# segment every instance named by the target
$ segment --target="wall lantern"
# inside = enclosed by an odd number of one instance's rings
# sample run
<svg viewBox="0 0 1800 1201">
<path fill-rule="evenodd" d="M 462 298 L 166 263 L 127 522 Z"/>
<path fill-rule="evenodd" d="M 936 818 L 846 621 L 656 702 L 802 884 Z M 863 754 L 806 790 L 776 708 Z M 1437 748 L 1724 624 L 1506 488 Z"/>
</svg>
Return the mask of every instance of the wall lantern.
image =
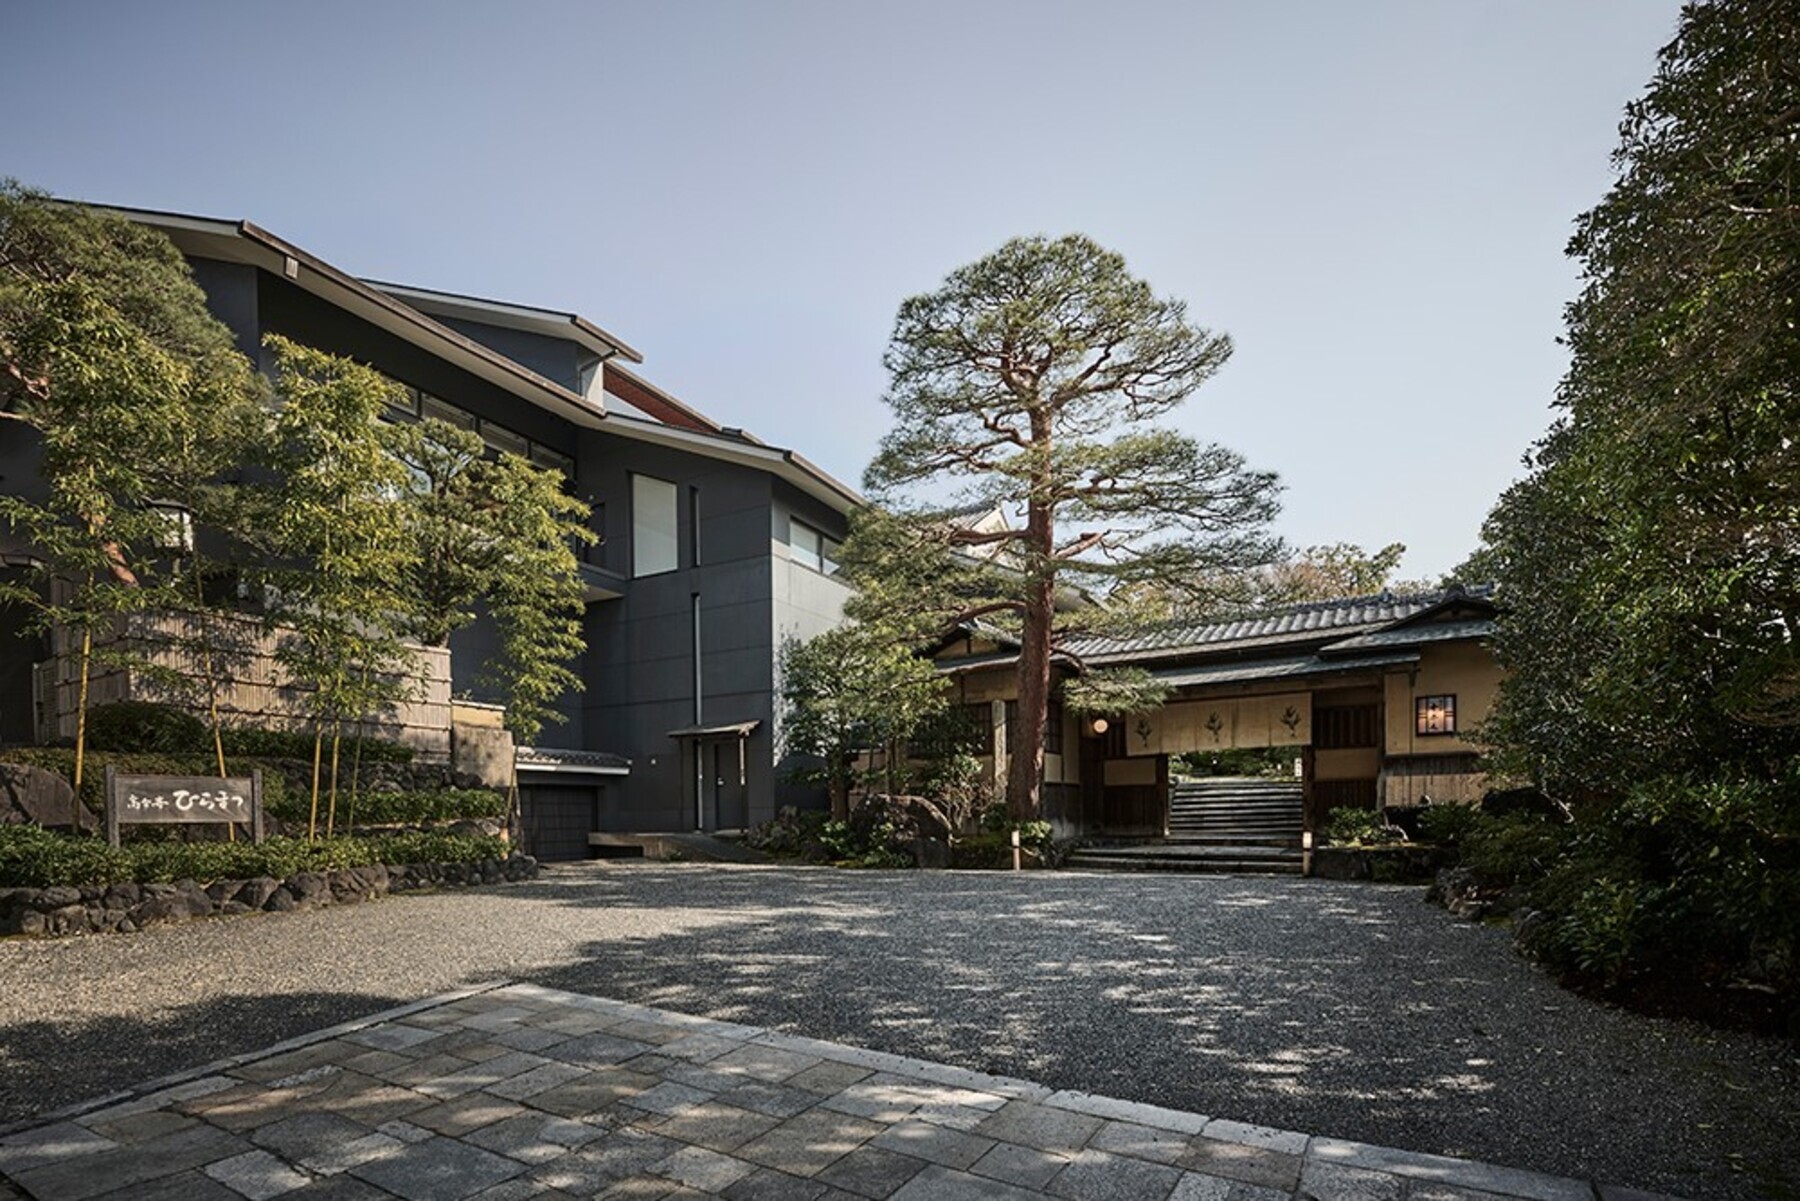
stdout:
<svg viewBox="0 0 1800 1201">
<path fill-rule="evenodd" d="M 1108 720 L 1103 717 L 1096 717 L 1091 720 L 1090 725 L 1091 732 L 1096 736 L 1105 734 L 1110 727 Z"/>
<path fill-rule="evenodd" d="M 169 501 L 151 501 L 145 506 L 157 521 L 156 547 L 160 550 L 177 554 L 191 553 L 194 547 L 194 532 L 192 514 L 185 506 Z"/>
</svg>

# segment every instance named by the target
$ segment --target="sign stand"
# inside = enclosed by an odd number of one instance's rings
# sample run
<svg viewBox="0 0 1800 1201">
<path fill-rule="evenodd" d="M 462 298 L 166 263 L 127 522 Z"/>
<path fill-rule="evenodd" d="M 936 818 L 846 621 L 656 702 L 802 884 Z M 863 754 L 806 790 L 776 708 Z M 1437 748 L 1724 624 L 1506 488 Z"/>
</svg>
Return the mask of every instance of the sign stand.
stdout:
<svg viewBox="0 0 1800 1201">
<path fill-rule="evenodd" d="M 104 773 L 106 831 L 110 846 L 119 847 L 121 824 L 248 824 L 255 844 L 264 841 L 261 768 L 255 769 L 249 778 L 124 775 L 108 764 Z"/>
</svg>

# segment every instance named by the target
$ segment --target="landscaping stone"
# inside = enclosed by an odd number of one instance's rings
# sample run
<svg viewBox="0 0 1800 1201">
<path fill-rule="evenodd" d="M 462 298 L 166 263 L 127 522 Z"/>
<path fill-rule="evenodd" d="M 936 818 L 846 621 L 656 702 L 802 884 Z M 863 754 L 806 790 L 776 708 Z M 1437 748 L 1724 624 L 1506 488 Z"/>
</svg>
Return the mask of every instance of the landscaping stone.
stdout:
<svg viewBox="0 0 1800 1201">
<path fill-rule="evenodd" d="M 74 826 L 77 809 L 74 790 L 61 775 L 36 766 L 0 762 L 0 824 L 31 824 L 56 828 Z M 83 825 L 93 829 L 97 821 L 83 809 Z"/>
<path fill-rule="evenodd" d="M 220 880 L 205 884 L 186 879 L 170 883 L 121 882 L 105 885 L 0 888 L 0 935 L 64 936 L 87 933 L 130 933 L 150 926 L 215 916 L 233 916 L 255 911 L 283 912 L 334 904 L 352 904 L 398 891 L 401 882 L 452 879 L 441 865 L 390 866 L 377 864 L 350 869 L 300 873 L 284 881 L 263 877 L 247 880 Z M 519 855 L 496 863 L 492 882 L 536 879 L 541 867 L 535 857 Z M 486 883 L 490 874 L 476 867 L 473 882 Z M 631 1043 L 632 1055 L 648 1048 L 647 1044 Z"/>
</svg>

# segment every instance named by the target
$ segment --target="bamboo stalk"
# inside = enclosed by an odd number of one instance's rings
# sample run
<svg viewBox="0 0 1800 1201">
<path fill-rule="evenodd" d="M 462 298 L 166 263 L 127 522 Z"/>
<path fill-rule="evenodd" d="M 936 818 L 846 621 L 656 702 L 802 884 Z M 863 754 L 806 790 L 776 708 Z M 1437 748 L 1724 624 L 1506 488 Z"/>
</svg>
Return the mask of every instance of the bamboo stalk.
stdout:
<svg viewBox="0 0 1800 1201">
<path fill-rule="evenodd" d="M 323 732 L 322 725 L 316 725 L 311 794 L 311 807 L 309 821 L 309 842 L 316 842 Z"/>
<path fill-rule="evenodd" d="M 326 835 L 328 839 L 333 836 L 335 827 L 335 811 L 338 789 L 339 759 L 342 719 L 334 721 L 331 758 L 331 772 Z"/>
</svg>

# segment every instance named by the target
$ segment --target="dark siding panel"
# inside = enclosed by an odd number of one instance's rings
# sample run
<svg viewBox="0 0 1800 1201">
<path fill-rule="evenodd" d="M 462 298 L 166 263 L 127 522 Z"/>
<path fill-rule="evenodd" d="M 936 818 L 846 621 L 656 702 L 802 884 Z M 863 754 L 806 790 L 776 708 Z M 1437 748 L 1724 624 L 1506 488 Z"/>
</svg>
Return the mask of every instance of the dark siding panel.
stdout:
<svg viewBox="0 0 1800 1201">
<path fill-rule="evenodd" d="M 587 836 L 593 830 L 599 790 L 596 786 L 534 785 L 521 786 L 520 793 L 522 815 L 528 846 L 532 854 L 545 861 L 565 861 L 585 859 L 589 854 Z"/>
</svg>

